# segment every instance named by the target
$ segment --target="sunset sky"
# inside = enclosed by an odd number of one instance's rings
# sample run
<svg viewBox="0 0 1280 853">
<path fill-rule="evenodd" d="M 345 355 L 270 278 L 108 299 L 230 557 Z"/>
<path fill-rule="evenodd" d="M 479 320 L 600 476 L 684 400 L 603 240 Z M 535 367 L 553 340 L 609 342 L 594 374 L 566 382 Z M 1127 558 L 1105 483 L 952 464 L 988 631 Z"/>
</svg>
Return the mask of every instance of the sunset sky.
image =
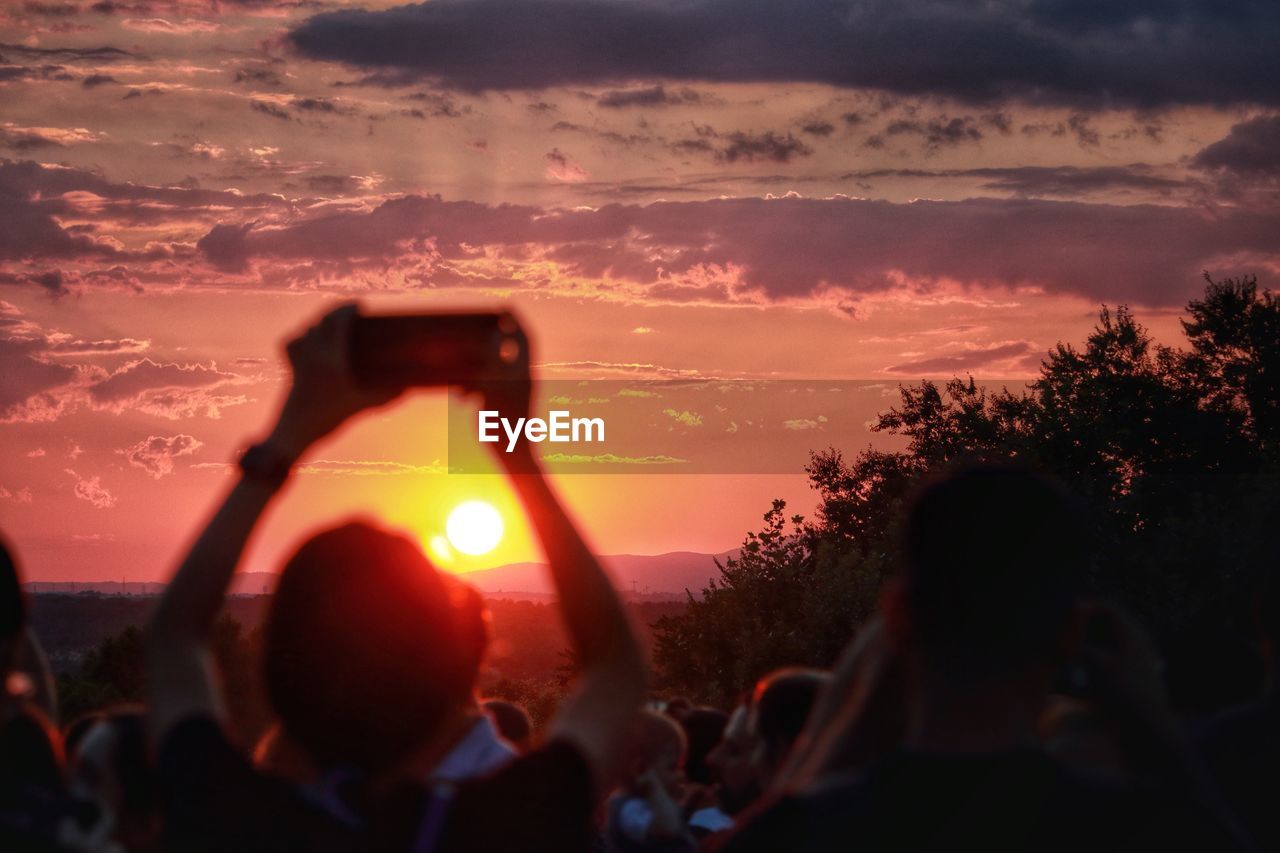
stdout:
<svg viewBox="0 0 1280 853">
<path fill-rule="evenodd" d="M 371 311 L 514 305 L 535 337 L 535 373 L 549 380 L 866 380 L 871 411 L 893 402 L 896 383 L 958 374 L 1016 382 L 1031 377 L 1049 347 L 1084 339 L 1101 303 L 1130 305 L 1161 341 L 1177 342 L 1179 311 L 1212 275 L 1254 274 L 1273 288 L 1280 262 L 1280 5 L 1271 2 L 998 0 L 980 4 L 937 0 L 435 0 L 417 5 L 249 0 L 7 0 L 0 7 L 0 521 L 32 580 L 162 579 L 230 479 L 229 460 L 266 430 L 283 386 L 280 341 L 337 301 L 357 299 Z M 268 571 L 307 528 L 358 511 L 432 539 L 455 504 L 472 497 L 492 502 L 508 522 L 508 538 L 486 557 L 456 559 L 458 571 L 537 557 L 499 478 L 438 473 L 447 452 L 443 399 L 427 395 L 367 418 L 308 456 L 244 566 Z M 796 474 L 608 474 L 557 477 L 601 553 L 734 548 L 778 496 L 805 513 L 815 500 Z M 810 446 L 857 450 L 886 440 L 851 422 L 778 414 L 775 426 Z M 668 427 L 704 438 L 714 419 L 680 407 Z"/>
</svg>

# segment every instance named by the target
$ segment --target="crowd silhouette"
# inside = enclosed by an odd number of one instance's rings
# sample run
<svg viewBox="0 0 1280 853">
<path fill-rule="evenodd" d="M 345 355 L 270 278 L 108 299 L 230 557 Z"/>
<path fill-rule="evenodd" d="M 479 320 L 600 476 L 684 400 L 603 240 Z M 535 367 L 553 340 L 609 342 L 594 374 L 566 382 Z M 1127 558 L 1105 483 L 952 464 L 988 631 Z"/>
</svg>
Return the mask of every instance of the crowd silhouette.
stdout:
<svg viewBox="0 0 1280 853">
<path fill-rule="evenodd" d="M 0 850 L 25 851 L 700 851 L 1280 851 L 1280 710 L 1276 690 L 1280 600 L 1275 583 L 1258 591 L 1255 621 L 1268 678 L 1257 700 L 1190 723 L 1176 712 L 1164 685 L 1160 654 L 1137 620 L 1113 603 L 1091 599 L 1084 583 L 1099 547 L 1088 507 L 1050 477 L 1010 464 L 953 465 L 920 485 L 900 517 L 896 575 L 882 589 L 879 611 L 828 671 L 790 667 L 743 686 L 734 707 L 713 708 L 651 693 L 643 654 L 616 589 L 525 444 L 495 455 L 542 546 L 578 670 L 573 686 L 550 722 L 536 728 L 522 707 L 476 694 L 488 640 L 483 601 L 474 590 L 436 570 L 413 541 L 363 518 L 345 521 L 307 538 L 285 563 L 265 621 L 262 668 L 275 725 L 256 745 L 234 742 L 212 659 L 213 628 L 246 544 L 304 452 L 362 412 L 391 404 L 405 389 L 363 387 L 352 375 L 348 344 L 355 308 L 333 311 L 286 347 L 293 381 L 271 431 L 242 456 L 239 476 L 172 576 L 146 629 L 146 707 L 112 708 L 57 728 L 56 694 L 28 616 L 13 549 L 4 546 L 0 567 Z M 526 344 L 518 380 L 474 385 L 484 407 L 523 417 L 531 395 Z"/>
</svg>

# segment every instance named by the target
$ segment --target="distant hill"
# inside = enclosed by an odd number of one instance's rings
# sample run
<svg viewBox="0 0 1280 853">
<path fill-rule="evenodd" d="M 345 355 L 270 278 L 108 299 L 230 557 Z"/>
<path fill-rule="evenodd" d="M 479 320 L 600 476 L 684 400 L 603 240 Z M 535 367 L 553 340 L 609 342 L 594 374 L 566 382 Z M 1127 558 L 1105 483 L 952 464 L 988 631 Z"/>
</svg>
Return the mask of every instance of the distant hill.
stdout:
<svg viewBox="0 0 1280 853">
<path fill-rule="evenodd" d="M 713 554 L 679 551 L 656 555 L 610 555 L 601 558 L 620 590 L 642 596 L 673 595 L 682 597 L 686 589 L 697 594 L 719 573 L 713 561 L 734 555 L 736 551 Z M 552 592 L 551 579 L 544 563 L 522 562 L 467 573 L 461 577 L 484 593 L 519 592 L 544 595 Z"/>
<path fill-rule="evenodd" d="M 656 555 L 614 555 L 601 557 L 619 589 L 640 599 L 683 598 L 686 589 L 698 594 L 718 572 L 713 560 L 735 555 L 737 550 L 716 554 L 679 551 Z M 553 589 L 544 563 L 522 562 L 466 573 L 462 578 L 484 593 L 525 594 L 535 597 L 552 595 Z M 152 582 L 64 582 L 29 582 L 23 586 L 31 594 L 71 594 L 88 593 L 110 596 L 135 596 L 156 595 L 163 591 L 164 584 Z M 230 592 L 234 595 L 259 595 L 272 592 L 277 575 L 264 572 L 248 572 L 235 574 Z"/>
<path fill-rule="evenodd" d="M 60 581 L 56 582 L 30 582 L 22 585 L 29 594 L 73 594 L 88 593 L 107 596 L 136 596 L 157 595 L 163 591 L 165 584 L 158 582 L 123 582 L 119 581 L 89 582 Z M 277 576 L 273 573 L 263 572 L 236 573 L 233 578 L 230 594 L 235 595 L 260 595 L 271 592 L 274 588 Z"/>
</svg>

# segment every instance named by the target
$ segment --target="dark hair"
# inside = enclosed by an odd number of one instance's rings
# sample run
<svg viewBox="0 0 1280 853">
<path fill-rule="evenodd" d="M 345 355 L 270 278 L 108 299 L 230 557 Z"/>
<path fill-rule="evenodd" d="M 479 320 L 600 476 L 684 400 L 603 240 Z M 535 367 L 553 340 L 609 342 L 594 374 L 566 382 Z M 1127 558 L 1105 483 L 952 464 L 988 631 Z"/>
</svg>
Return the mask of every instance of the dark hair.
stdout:
<svg viewBox="0 0 1280 853">
<path fill-rule="evenodd" d="M 500 735 L 511 743 L 519 745 L 525 744 L 532 735 L 532 724 L 526 712 L 520 706 L 508 701 L 492 699 L 483 703 L 484 710 L 491 716 Z"/>
<path fill-rule="evenodd" d="M 158 808 L 158 777 L 150 761 L 146 737 L 145 713 L 138 709 L 110 711 L 101 722 L 112 729 L 115 739 L 112 768 L 118 781 L 122 795 L 122 803 L 126 811 L 133 815 L 145 815 Z"/>
<path fill-rule="evenodd" d="M 59 733 L 43 714 L 33 707 L 29 706 L 0 725 L 0 775 L 49 790 L 60 790 L 63 784 L 64 755 Z"/>
<path fill-rule="evenodd" d="M 829 680 L 829 675 L 818 670 L 798 668 L 787 668 L 770 673 L 757 683 L 754 697 L 756 732 L 764 743 L 771 761 L 779 761 L 791 747 L 803 729 L 820 691 Z"/>
<path fill-rule="evenodd" d="M 686 777 L 692 782 L 704 785 L 711 785 L 714 781 L 714 775 L 706 762 L 707 756 L 719 742 L 727 725 L 729 717 L 726 713 L 712 708 L 698 707 L 690 710 L 679 719 L 685 732 L 687 743 L 687 752 L 685 766 Z"/>
<path fill-rule="evenodd" d="M 341 765 L 374 773 L 387 768 L 424 742 L 445 717 L 470 695 L 479 662 L 472 647 L 474 631 L 459 626 L 449 589 L 413 541 L 362 522 L 354 522 L 317 534 L 303 544 L 283 569 L 266 622 L 264 660 L 268 694 L 286 732 L 321 769 Z"/>
<path fill-rule="evenodd" d="M 6 540 L 0 535 L 0 640 L 15 638 L 24 630 L 27 620 L 27 613 L 25 597 L 22 590 L 20 574 L 14 557 Z"/>
<path fill-rule="evenodd" d="M 1075 603 L 1092 550 L 1090 530 L 1082 506 L 1058 484 L 1014 464 L 962 468 L 920 490 L 907 516 L 903 542 L 906 604 L 913 632 L 933 662 L 967 673 L 1008 671 L 1051 655 Z"/>
</svg>

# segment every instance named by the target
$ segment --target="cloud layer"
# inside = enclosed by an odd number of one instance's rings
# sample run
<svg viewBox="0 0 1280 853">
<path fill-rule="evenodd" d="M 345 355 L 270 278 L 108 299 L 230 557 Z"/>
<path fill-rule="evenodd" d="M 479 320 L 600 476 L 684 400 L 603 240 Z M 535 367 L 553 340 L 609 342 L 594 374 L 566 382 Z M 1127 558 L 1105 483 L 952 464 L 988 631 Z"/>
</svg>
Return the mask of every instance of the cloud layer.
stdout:
<svg viewBox="0 0 1280 853">
<path fill-rule="evenodd" d="M 1180 0 L 1173 2 L 1070 3 L 1065 0 L 1001 0 L 980 4 L 957 0 L 905 3 L 894 0 L 689 0 L 436 0 L 378 11 L 344 10 L 316 15 L 292 31 L 291 41 L 303 55 L 365 67 L 387 83 L 434 77 L 447 87 L 476 91 L 605 84 L 622 81 L 809 82 L 984 101 L 1014 97 L 1036 102 L 1154 107 L 1173 104 L 1280 103 L 1280 63 L 1275 63 L 1274 46 L 1280 39 L 1280 6 L 1265 0 Z"/>
</svg>

